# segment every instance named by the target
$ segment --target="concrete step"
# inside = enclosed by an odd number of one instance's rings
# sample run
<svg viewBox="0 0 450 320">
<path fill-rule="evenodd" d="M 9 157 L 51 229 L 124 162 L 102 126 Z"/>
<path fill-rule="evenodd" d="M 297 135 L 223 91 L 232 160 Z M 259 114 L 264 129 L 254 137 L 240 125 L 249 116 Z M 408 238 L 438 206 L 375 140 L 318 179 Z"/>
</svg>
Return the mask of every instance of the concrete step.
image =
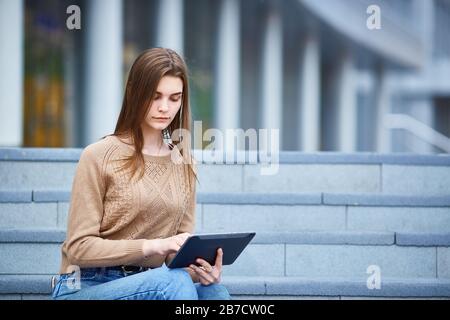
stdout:
<svg viewBox="0 0 450 320">
<path fill-rule="evenodd" d="M 197 232 L 221 232 L 246 230 L 263 231 L 286 231 L 325 230 L 329 231 L 342 230 L 368 231 L 419 232 L 441 233 L 450 232 L 450 196 L 418 196 L 373 194 L 297 193 L 210 193 L 198 192 L 197 197 Z M 48 190 L 39 190 L 0 191 L 0 228 L 66 228 L 70 196 L 70 191 Z"/>
<path fill-rule="evenodd" d="M 67 225 L 67 219 L 69 207 L 70 195 L 70 191 L 48 190 L 24 190 L 0 190 L 0 228 L 22 228 L 26 229 L 39 228 L 58 228 L 65 229 Z"/>
<path fill-rule="evenodd" d="M 448 195 L 450 188 L 450 155 L 415 155 L 401 154 L 385 155 L 366 153 L 345 154 L 325 152 L 308 154 L 296 152 L 281 152 L 276 163 L 271 163 L 275 175 L 262 175 L 262 168 L 269 167 L 258 159 L 259 162 L 248 159 L 244 162 L 232 161 L 212 161 L 212 156 L 197 150 L 193 153 L 199 163 L 199 192 L 261 192 L 265 193 L 292 192 L 325 192 L 424 195 Z M 32 189 L 45 187 L 70 190 L 77 162 L 81 153 L 81 149 L 62 149 L 0 148 L 0 175 L 3 189 Z"/>
<path fill-rule="evenodd" d="M 329 299 L 372 298 L 380 297 L 385 298 L 450 298 L 450 280 L 429 278 L 424 279 L 386 278 L 382 280 L 380 289 L 368 289 L 366 282 L 356 279 L 326 278 L 316 279 L 312 278 L 292 277 L 242 277 L 224 276 L 222 282 L 228 289 L 234 300 L 247 298 L 256 299 L 318 299 Z M 50 283 L 51 275 L 0 275 L 0 299 L 50 299 L 51 289 Z"/>
<path fill-rule="evenodd" d="M 248 230 L 263 231 L 291 231 L 326 230 L 330 231 L 341 230 L 368 231 L 420 232 L 450 232 L 450 196 L 415 196 L 393 195 L 355 194 L 342 194 L 322 193 L 300 194 L 287 193 L 281 194 L 221 193 L 223 194 L 204 193 L 198 194 L 197 201 L 202 205 L 201 212 L 202 218 L 201 230 L 205 232 L 218 232 Z"/>
<path fill-rule="evenodd" d="M 280 277 L 224 277 L 223 282 L 235 298 L 239 298 L 239 296 L 250 297 L 269 297 L 274 298 L 278 296 L 287 297 L 325 297 L 329 298 L 366 297 L 450 297 L 450 279 L 436 279 L 432 278 L 424 279 L 390 278 L 383 278 L 380 289 L 368 289 L 366 281 L 355 279 L 329 278 Z"/>
<path fill-rule="evenodd" d="M 291 276 L 312 278 L 323 277 L 337 277 L 366 279 L 368 266 L 378 266 L 383 276 L 397 278 L 450 278 L 450 234 L 371 232 L 309 232 L 287 233 L 259 233 L 233 265 L 224 267 L 224 276 Z M 0 274 L 50 274 L 58 272 L 60 260 L 60 244 L 65 238 L 64 230 L 0 230 Z"/>
</svg>

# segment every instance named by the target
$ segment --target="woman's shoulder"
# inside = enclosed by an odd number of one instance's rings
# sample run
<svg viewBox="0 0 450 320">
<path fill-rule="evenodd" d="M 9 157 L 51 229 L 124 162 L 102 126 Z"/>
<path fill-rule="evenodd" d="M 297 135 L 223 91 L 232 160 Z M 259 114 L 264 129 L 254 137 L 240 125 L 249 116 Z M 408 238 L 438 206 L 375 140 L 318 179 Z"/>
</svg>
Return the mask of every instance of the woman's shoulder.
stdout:
<svg viewBox="0 0 450 320">
<path fill-rule="evenodd" d="M 81 156 L 81 158 L 85 158 L 93 160 L 98 159 L 105 159 L 105 157 L 111 150 L 115 145 L 114 137 L 112 136 L 106 136 L 95 142 L 90 144 L 83 149 Z"/>
</svg>

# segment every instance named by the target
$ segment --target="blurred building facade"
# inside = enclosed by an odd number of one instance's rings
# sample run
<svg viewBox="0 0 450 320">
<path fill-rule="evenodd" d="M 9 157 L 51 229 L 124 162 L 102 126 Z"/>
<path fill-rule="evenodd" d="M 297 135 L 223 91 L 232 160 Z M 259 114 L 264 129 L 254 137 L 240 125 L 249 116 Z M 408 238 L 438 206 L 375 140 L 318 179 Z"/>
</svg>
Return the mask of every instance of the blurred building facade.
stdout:
<svg viewBox="0 0 450 320">
<path fill-rule="evenodd" d="M 122 102 L 124 85 L 130 66 L 141 50 L 157 46 L 169 47 L 184 55 L 190 70 L 191 100 L 194 120 L 201 120 L 203 132 L 209 128 L 280 129 L 280 146 L 282 150 L 355 152 L 360 151 L 433 153 L 450 151 L 450 0 L 444 0 L 180 0 L 13 0 L 0 0 L 0 142 L 1 146 L 82 147 L 113 131 Z M 81 8 L 81 30 L 68 30 L 66 26 L 66 8 L 74 4 Z M 366 9 L 375 4 L 381 9 L 381 29 L 370 30 L 365 23 L 371 14 Z"/>
</svg>

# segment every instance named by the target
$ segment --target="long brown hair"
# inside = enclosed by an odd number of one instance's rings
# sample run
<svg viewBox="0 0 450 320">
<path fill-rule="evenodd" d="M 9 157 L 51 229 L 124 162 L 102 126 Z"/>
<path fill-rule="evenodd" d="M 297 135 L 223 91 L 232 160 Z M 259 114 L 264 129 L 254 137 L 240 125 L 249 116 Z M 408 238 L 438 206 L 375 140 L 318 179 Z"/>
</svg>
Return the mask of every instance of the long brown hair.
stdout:
<svg viewBox="0 0 450 320">
<path fill-rule="evenodd" d="M 170 49 L 158 47 L 146 50 L 139 55 L 133 64 L 129 73 L 121 110 L 113 135 L 118 137 L 125 136 L 130 137 L 134 148 L 134 153 L 125 161 L 124 169 L 131 169 L 132 176 L 139 171 L 141 179 L 144 174 L 144 157 L 142 153 L 144 140 L 141 125 L 148 113 L 159 83 L 164 76 L 172 76 L 180 78 L 183 83 L 182 104 L 180 109 L 168 127 L 170 134 L 180 127 L 180 112 L 182 112 L 182 129 L 191 132 L 191 115 L 189 101 L 188 69 L 183 59 L 174 51 Z M 192 166 L 193 160 L 190 147 L 190 141 L 185 137 L 180 141 L 179 133 L 176 137 L 172 137 L 174 145 L 179 149 L 183 159 L 184 172 L 187 173 L 190 188 L 193 177 L 197 178 Z"/>
</svg>

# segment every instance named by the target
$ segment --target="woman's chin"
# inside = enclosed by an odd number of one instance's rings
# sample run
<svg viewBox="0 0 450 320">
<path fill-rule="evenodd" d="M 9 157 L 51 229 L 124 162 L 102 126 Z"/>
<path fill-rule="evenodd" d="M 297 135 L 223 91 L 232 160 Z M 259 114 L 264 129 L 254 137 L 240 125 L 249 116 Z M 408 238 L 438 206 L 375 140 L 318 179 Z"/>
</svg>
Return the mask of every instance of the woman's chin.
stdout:
<svg viewBox="0 0 450 320">
<path fill-rule="evenodd" d="M 151 128 L 155 130 L 159 130 L 161 131 L 168 127 L 169 124 L 167 123 L 160 122 L 162 123 L 152 123 L 148 125 Z"/>
</svg>

